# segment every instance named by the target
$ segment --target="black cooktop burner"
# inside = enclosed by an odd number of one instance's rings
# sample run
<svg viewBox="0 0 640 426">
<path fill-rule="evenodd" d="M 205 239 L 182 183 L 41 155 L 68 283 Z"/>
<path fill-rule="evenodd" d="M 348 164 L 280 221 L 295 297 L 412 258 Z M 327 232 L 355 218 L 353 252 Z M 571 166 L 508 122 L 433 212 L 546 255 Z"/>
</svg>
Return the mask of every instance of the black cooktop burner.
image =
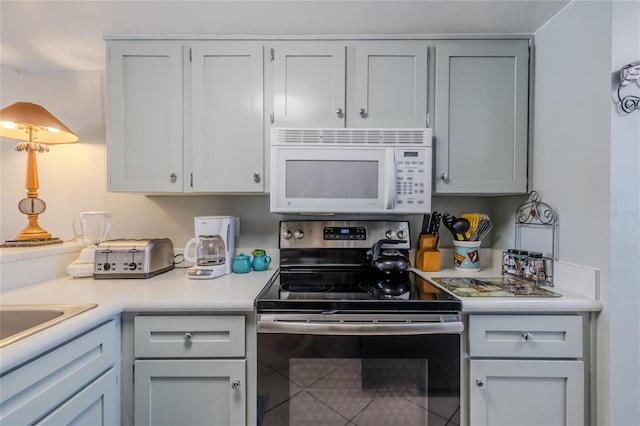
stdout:
<svg viewBox="0 0 640 426">
<path fill-rule="evenodd" d="M 379 279 L 371 279 L 360 282 L 359 287 L 367 292 L 368 294 L 377 299 L 405 298 L 409 298 L 411 288 L 411 284 L 408 279 L 386 278 L 381 278 Z"/>
</svg>

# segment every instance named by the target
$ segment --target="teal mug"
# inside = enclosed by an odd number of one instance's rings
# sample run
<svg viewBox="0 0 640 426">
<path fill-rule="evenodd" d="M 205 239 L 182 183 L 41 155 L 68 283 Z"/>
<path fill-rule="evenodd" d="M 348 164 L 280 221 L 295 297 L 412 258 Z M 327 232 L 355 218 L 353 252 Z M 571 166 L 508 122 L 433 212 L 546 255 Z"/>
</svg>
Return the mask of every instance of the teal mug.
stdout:
<svg viewBox="0 0 640 426">
<path fill-rule="evenodd" d="M 260 249 L 256 249 L 252 251 L 253 259 L 251 265 L 255 271 L 262 271 L 267 269 L 271 261 L 271 257 L 266 255 L 265 251 Z"/>
<path fill-rule="evenodd" d="M 250 272 L 252 267 L 250 257 L 241 253 L 234 257 L 232 264 L 232 271 L 235 273 L 246 273 Z"/>
</svg>

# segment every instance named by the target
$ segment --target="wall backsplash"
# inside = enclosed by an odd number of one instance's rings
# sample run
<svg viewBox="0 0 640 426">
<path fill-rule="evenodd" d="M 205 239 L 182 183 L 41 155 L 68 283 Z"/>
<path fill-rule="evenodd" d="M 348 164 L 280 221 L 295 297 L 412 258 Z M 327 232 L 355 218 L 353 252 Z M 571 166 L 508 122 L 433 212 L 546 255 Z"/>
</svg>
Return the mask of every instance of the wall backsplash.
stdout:
<svg viewBox="0 0 640 426">
<path fill-rule="evenodd" d="M 240 248 L 274 248 L 278 246 L 277 234 L 279 220 L 295 220 L 318 219 L 312 216 L 282 215 L 269 212 L 269 195 L 147 196 L 137 194 L 107 193 L 107 209 L 113 213 L 112 238 L 149 237 L 169 237 L 176 248 L 183 247 L 193 235 L 193 217 L 208 215 L 231 215 L 240 217 L 240 235 L 235 245 Z M 466 211 L 486 212 L 491 215 L 491 199 L 478 197 L 433 197 L 432 208 L 441 212 L 448 211 L 456 215 Z M 355 215 L 320 216 L 319 219 L 339 220 L 358 219 L 370 219 L 409 220 L 413 234 L 416 239 L 422 223 L 422 215 L 395 216 Z M 451 237 L 446 229 L 442 228 L 442 246 L 451 246 Z"/>
</svg>

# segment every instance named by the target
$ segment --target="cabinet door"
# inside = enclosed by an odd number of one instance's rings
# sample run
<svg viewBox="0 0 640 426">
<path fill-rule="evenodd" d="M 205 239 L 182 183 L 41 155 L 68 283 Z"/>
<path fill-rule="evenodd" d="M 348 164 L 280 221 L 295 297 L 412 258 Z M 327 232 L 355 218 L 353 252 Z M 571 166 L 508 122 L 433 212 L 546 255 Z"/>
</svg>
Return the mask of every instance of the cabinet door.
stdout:
<svg viewBox="0 0 640 426">
<path fill-rule="evenodd" d="M 426 127 L 427 115 L 428 48 L 426 43 L 402 41 L 397 43 L 359 44 L 355 46 L 355 76 L 348 82 L 355 81 L 355 90 L 349 88 L 347 93 L 354 93 L 355 97 L 348 97 L 347 127 L 368 127 L 372 128 L 389 127 Z"/>
<path fill-rule="evenodd" d="M 346 49 L 343 43 L 325 42 L 315 43 L 285 43 L 277 45 L 273 50 L 274 82 L 274 127 L 344 127 L 345 119 L 345 61 Z"/>
<path fill-rule="evenodd" d="M 0 425 L 20 425 L 33 424 L 55 409 L 71 399 L 89 383 L 114 366 L 119 360 L 119 343 L 120 330 L 117 322 L 112 320 L 99 327 L 68 342 L 30 361 L 19 368 L 0 373 Z M 119 407 L 119 393 L 108 394 L 117 399 L 116 404 Z"/>
<path fill-rule="evenodd" d="M 470 424 L 476 426 L 488 425 L 495 426 L 584 425 L 584 367 L 582 361 L 534 360 L 474 360 L 470 360 Z"/>
<path fill-rule="evenodd" d="M 169 426 L 180 425 L 184 426 L 195 425 L 244 425 L 246 421 L 246 385 L 245 360 L 139 360 L 134 362 L 134 375 L 135 425 L 165 425 Z"/>
<path fill-rule="evenodd" d="M 119 388 L 116 370 L 112 368 L 75 395 L 43 419 L 36 424 L 41 425 L 82 425 L 93 426 L 116 425 L 120 424 Z"/>
<path fill-rule="evenodd" d="M 262 45 L 255 43 L 208 43 L 201 45 L 195 45 L 192 49 L 192 144 L 193 190 L 197 192 L 264 192 L 263 101 L 263 62 Z"/>
<path fill-rule="evenodd" d="M 435 193 L 471 193 L 504 194 L 527 193 L 528 85 L 528 41 L 504 41 L 496 40 L 479 44 L 463 43 L 440 44 L 436 46 L 435 109 Z"/>
<path fill-rule="evenodd" d="M 113 191 L 167 192 L 182 192 L 183 185 L 183 58 L 181 45 L 172 43 L 143 43 L 119 42 L 108 45 L 108 85 L 109 89 L 108 114 L 109 119 L 107 145 L 108 175 L 108 190 Z"/>
</svg>

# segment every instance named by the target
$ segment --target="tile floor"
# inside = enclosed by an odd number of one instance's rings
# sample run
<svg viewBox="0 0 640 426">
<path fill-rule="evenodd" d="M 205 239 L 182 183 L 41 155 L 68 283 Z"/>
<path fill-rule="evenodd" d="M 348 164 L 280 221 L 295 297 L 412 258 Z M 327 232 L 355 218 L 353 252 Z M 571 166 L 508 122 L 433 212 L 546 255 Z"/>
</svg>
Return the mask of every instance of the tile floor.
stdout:
<svg viewBox="0 0 640 426">
<path fill-rule="evenodd" d="M 265 415 L 262 426 L 321 426 L 404 426 L 417 425 L 450 426 L 459 425 L 459 399 L 455 397 L 439 396 L 426 398 L 424 387 L 427 377 L 423 360 L 397 360 L 391 371 L 386 361 L 328 357 L 318 356 L 318 341 L 309 344 L 303 336 L 259 335 L 261 348 L 258 369 L 258 394 L 266 399 Z M 262 349 L 269 347 L 268 352 Z"/>
</svg>

